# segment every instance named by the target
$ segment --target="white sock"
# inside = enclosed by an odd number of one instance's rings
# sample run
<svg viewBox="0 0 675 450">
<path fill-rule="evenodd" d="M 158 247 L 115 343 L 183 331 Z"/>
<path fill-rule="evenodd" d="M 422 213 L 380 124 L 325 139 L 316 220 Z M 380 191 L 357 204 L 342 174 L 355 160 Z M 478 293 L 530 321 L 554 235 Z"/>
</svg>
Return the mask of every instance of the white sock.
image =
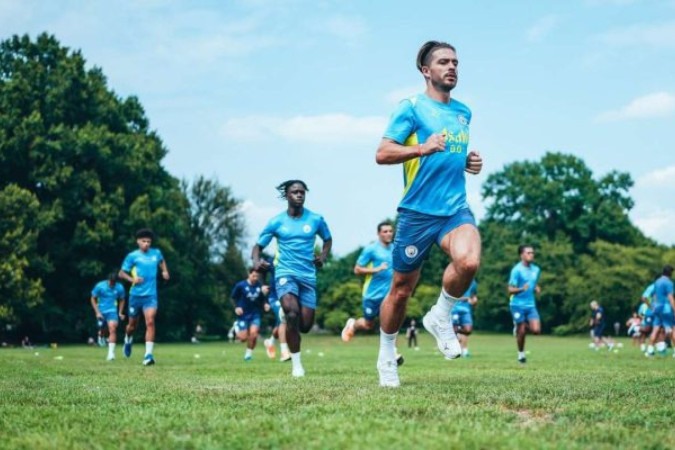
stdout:
<svg viewBox="0 0 675 450">
<path fill-rule="evenodd" d="M 133 336 L 125 335 L 124 342 L 126 345 L 127 343 L 129 344 L 133 343 Z"/>
<path fill-rule="evenodd" d="M 280 348 L 282 352 L 287 352 L 289 351 L 288 344 L 286 343 L 280 343 Z"/>
<path fill-rule="evenodd" d="M 108 343 L 109 350 L 108 352 L 108 356 L 114 356 L 115 349 L 116 345 L 115 343 Z"/>
<path fill-rule="evenodd" d="M 245 355 L 247 357 L 248 357 L 252 356 L 253 350 L 254 349 L 246 348 Z"/>
<path fill-rule="evenodd" d="M 448 318 L 455 303 L 457 299 L 451 296 L 443 289 L 441 289 L 441 292 L 435 305 L 437 314 L 441 317 Z"/>
<path fill-rule="evenodd" d="M 463 356 L 464 355 L 467 355 L 469 352 L 468 348 L 464 348 L 462 351 Z"/>
<path fill-rule="evenodd" d="M 654 347 L 653 345 L 649 345 L 647 348 L 647 353 L 652 354 L 654 353 Z"/>
<path fill-rule="evenodd" d="M 271 336 L 269 339 L 270 345 L 274 345 L 275 344 L 275 340 L 274 336 Z"/>
<path fill-rule="evenodd" d="M 646 351 L 646 344 L 641 344 L 640 348 L 642 352 Z"/>
<path fill-rule="evenodd" d="M 380 358 L 386 360 L 396 360 L 396 340 L 398 333 L 389 334 L 380 329 Z"/>
<path fill-rule="evenodd" d="M 526 358 L 526 353 L 523 351 L 519 351 L 518 354 L 518 359 L 521 359 Z"/>
<path fill-rule="evenodd" d="M 146 342 L 145 345 L 146 347 L 145 356 L 150 355 L 153 353 L 154 346 L 154 342 Z"/>
<path fill-rule="evenodd" d="M 661 352 L 665 351 L 667 347 L 665 342 L 657 342 L 656 345 L 656 350 L 660 352 Z"/>
<path fill-rule="evenodd" d="M 300 352 L 296 353 L 290 353 L 292 364 L 293 369 L 302 369 L 301 357 L 301 353 Z"/>
</svg>

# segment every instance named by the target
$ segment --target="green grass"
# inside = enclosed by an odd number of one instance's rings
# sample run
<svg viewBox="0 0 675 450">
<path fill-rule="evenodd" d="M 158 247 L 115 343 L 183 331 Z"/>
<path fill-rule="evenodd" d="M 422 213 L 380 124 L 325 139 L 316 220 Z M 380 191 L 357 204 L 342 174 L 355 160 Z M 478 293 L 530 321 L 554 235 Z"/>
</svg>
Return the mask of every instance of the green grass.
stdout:
<svg viewBox="0 0 675 450">
<path fill-rule="evenodd" d="M 542 337 L 528 339 L 528 366 L 520 369 L 515 360 L 515 345 L 512 336 L 478 335 L 471 339 L 472 358 L 453 361 L 444 361 L 427 335 L 420 336 L 420 351 L 402 349 L 407 361 L 400 371 L 402 387 L 394 390 L 379 388 L 375 366 L 378 342 L 375 336 L 357 336 L 352 343 L 343 344 L 338 337 L 310 336 L 303 341 L 306 378 L 297 381 L 290 377 L 290 365 L 267 359 L 260 345 L 252 362 L 244 363 L 242 344 L 156 345 L 157 366 L 142 367 L 142 345 L 136 344 L 132 358 L 125 361 L 118 347 L 118 359 L 110 364 L 104 361 L 106 349 L 77 346 L 30 350 L 16 349 L 0 350 L 0 448 L 225 448 L 232 449 L 271 448 L 303 449 L 310 448 L 413 448 L 424 449 L 475 448 L 607 448 L 675 448 L 675 360 L 671 355 L 648 360 L 626 341 L 619 353 L 589 351 L 587 339 Z"/>
</svg>

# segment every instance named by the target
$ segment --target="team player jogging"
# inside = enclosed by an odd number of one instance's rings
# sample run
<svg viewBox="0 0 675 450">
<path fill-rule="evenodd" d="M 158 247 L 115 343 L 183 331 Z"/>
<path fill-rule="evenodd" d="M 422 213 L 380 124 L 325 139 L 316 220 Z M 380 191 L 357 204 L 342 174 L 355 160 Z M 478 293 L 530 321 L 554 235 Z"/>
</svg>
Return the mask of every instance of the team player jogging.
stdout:
<svg viewBox="0 0 675 450">
<path fill-rule="evenodd" d="M 231 294 L 231 300 L 233 304 L 237 318 L 236 323 L 237 338 L 246 345 L 244 360 L 250 361 L 257 343 L 263 311 L 269 311 L 270 307 L 265 296 L 267 290 L 259 281 L 259 272 L 255 269 L 251 267 L 247 278 L 235 284 Z"/>
<path fill-rule="evenodd" d="M 100 328 L 107 327 L 108 333 L 108 353 L 107 360 L 111 361 L 115 359 L 115 351 L 117 335 L 117 328 L 119 319 L 124 319 L 125 291 L 121 283 L 117 282 L 117 272 L 111 272 L 107 279 L 96 284 L 91 293 L 90 301 L 95 313 Z"/>
<path fill-rule="evenodd" d="M 343 341 L 348 342 L 353 338 L 355 332 L 359 330 L 371 330 L 375 325 L 375 319 L 379 316 L 381 303 L 388 293 L 393 275 L 392 262 L 392 253 L 393 227 L 391 223 L 385 221 L 378 224 L 377 229 L 378 239 L 365 247 L 360 254 L 354 268 L 354 273 L 359 276 L 365 276 L 362 295 L 363 295 L 362 304 L 363 316 L 357 319 L 349 318 L 342 331 L 341 337 Z M 403 357 L 397 353 L 397 364 L 402 365 Z"/>
<path fill-rule="evenodd" d="M 512 268 L 508 283 L 508 292 L 510 296 L 510 309 L 516 329 L 516 340 L 518 351 L 518 362 L 524 365 L 526 361 L 525 342 L 527 332 L 537 335 L 541 333 L 540 317 L 536 305 L 536 299 L 535 294 L 540 294 L 539 280 L 541 272 L 540 268 L 534 263 L 535 251 L 531 245 L 519 245 L 518 250 L 520 261 Z"/>
<path fill-rule="evenodd" d="M 129 307 L 128 311 L 129 321 L 125 331 L 124 354 L 127 358 L 131 356 L 133 339 L 133 334 L 138 324 L 140 313 L 144 316 L 146 329 L 145 338 L 145 353 L 142 365 L 148 366 L 156 363 L 153 355 L 155 336 L 155 319 L 158 307 L 157 284 L 158 267 L 160 268 L 163 280 L 169 280 L 169 274 L 167 266 L 161 251 L 151 247 L 154 237 L 153 231 L 149 229 L 141 229 L 136 234 L 138 249 L 128 254 L 124 260 L 118 275 L 122 279 L 132 284 L 129 297 Z"/>
<path fill-rule="evenodd" d="M 443 42 L 428 41 L 418 51 L 416 65 L 426 81 L 426 92 L 402 101 L 392 116 L 376 154 L 377 164 L 403 164 L 404 180 L 403 197 L 398 207 L 398 220 L 393 250 L 393 278 L 390 290 L 382 305 L 380 313 L 381 328 L 380 347 L 377 364 L 380 386 L 397 388 L 400 384 L 396 360 L 395 340 L 406 314 L 407 303 L 419 279 L 421 267 L 433 244 L 437 244 L 452 260 L 443 273 L 441 293 L 436 303 L 423 319 L 424 326 L 436 339 L 438 348 L 447 359 L 460 357 L 461 348 L 450 321 L 450 314 L 455 301 L 467 290 L 479 266 L 481 246 L 480 238 L 473 215 L 466 201 L 465 171 L 476 175 L 482 168 L 482 159 L 478 152 L 468 152 L 469 130 L 471 112 L 467 106 L 451 97 L 451 91 L 456 87 L 458 76 L 458 61 L 454 46 Z"/>
<path fill-rule="evenodd" d="M 288 180 L 276 187 L 282 198 L 287 201 L 287 210 L 272 218 L 261 233 L 252 251 L 252 258 L 255 269 L 264 270 L 270 265 L 261 258 L 261 253 L 274 237 L 277 241 L 277 254 L 275 260 L 275 275 L 276 293 L 281 302 L 286 324 L 286 337 L 291 356 L 293 377 L 304 377 L 305 371 L 302 365 L 300 352 L 301 340 L 300 332 L 307 333 L 313 325 L 317 303 L 316 288 L 316 269 L 322 267 L 328 257 L 332 244 L 332 238 L 327 224 L 322 216 L 304 208 L 307 186 L 302 180 Z M 314 249 L 317 235 L 323 241 L 321 253 L 315 256 Z"/>
</svg>

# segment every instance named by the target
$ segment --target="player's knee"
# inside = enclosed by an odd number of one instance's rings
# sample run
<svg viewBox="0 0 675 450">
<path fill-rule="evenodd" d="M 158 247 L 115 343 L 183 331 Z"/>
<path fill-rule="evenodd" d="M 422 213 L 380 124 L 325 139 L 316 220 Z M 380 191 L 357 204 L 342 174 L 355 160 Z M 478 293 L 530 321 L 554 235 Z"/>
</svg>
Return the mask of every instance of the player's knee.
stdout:
<svg viewBox="0 0 675 450">
<path fill-rule="evenodd" d="M 468 255 L 456 261 L 455 264 L 457 271 L 467 277 L 472 279 L 477 272 L 480 265 L 480 259 L 478 255 Z"/>
<path fill-rule="evenodd" d="M 117 328 L 117 324 L 115 322 L 114 324 L 110 324 L 108 327 L 109 333 L 112 334 L 116 332 Z"/>
<path fill-rule="evenodd" d="M 300 321 L 300 312 L 296 309 L 292 308 L 287 310 L 285 308 L 284 312 L 285 314 L 287 327 L 294 329 L 299 329 Z"/>
<path fill-rule="evenodd" d="M 369 320 L 365 320 L 363 325 L 366 330 L 372 330 L 374 327 L 374 321 Z"/>
<path fill-rule="evenodd" d="M 393 288 L 393 298 L 395 302 L 400 303 L 405 303 L 409 299 L 412 294 L 412 287 L 406 284 L 402 284 L 400 285 L 395 285 Z"/>
<path fill-rule="evenodd" d="M 469 325 L 466 325 L 461 327 L 460 332 L 462 334 L 467 335 L 467 336 L 471 334 L 473 330 L 473 327 Z"/>
<path fill-rule="evenodd" d="M 530 329 L 530 333 L 534 335 L 540 335 L 541 333 L 541 328 L 538 326 L 534 327 L 531 327 Z"/>
<path fill-rule="evenodd" d="M 301 323 L 300 326 L 300 332 L 303 333 L 308 333 L 311 329 L 313 325 L 312 323 Z"/>
</svg>

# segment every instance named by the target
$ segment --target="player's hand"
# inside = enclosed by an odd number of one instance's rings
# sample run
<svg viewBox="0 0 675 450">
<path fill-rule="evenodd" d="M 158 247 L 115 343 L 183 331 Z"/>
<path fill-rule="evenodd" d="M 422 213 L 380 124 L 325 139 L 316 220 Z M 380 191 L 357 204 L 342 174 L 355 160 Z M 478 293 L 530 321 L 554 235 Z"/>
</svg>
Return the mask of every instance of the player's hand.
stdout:
<svg viewBox="0 0 675 450">
<path fill-rule="evenodd" d="M 162 272 L 162 276 L 165 281 L 168 281 L 170 279 L 170 275 L 168 271 L 167 270 L 163 270 Z"/>
<path fill-rule="evenodd" d="M 267 303 L 266 302 L 263 306 L 263 308 L 265 312 L 269 312 L 270 310 L 270 305 Z"/>
<path fill-rule="evenodd" d="M 103 320 L 104 318 L 102 314 L 97 314 L 96 317 L 97 320 Z"/>
<path fill-rule="evenodd" d="M 378 272 L 386 271 L 387 270 L 389 266 L 388 265 L 386 262 L 384 262 L 379 266 L 378 267 Z"/>
<path fill-rule="evenodd" d="M 142 284 L 144 282 L 144 278 L 142 277 L 134 277 L 133 280 L 133 284 L 136 285 Z"/>
<path fill-rule="evenodd" d="M 240 307 L 236 307 L 235 309 L 235 313 L 237 316 L 241 316 L 243 313 L 243 309 Z"/>
<path fill-rule="evenodd" d="M 263 285 L 262 288 L 262 293 L 267 296 L 268 295 L 270 290 L 270 286 L 266 285 Z"/>
<path fill-rule="evenodd" d="M 541 289 L 538 285 L 535 287 L 535 291 L 537 295 L 539 295 L 541 291 Z"/>
<path fill-rule="evenodd" d="M 467 156 L 465 170 L 467 173 L 476 175 L 480 173 L 482 169 L 483 163 L 482 156 L 478 152 L 474 151 L 470 151 Z"/>
<path fill-rule="evenodd" d="M 522 291 L 520 292 L 526 292 L 529 288 L 529 284 L 527 283 L 522 286 Z"/>
<path fill-rule="evenodd" d="M 432 134 L 424 144 L 420 145 L 420 150 L 422 156 L 444 151 L 445 151 L 446 147 L 446 134 Z"/>
<path fill-rule="evenodd" d="M 263 259 L 259 259 L 258 261 L 254 263 L 254 269 L 258 271 L 266 271 L 270 268 L 270 263 L 267 261 Z"/>
<path fill-rule="evenodd" d="M 119 313 L 119 317 L 121 321 L 122 321 L 126 320 L 126 318 L 125 314 L 121 313 Z"/>
<path fill-rule="evenodd" d="M 325 258 L 323 256 L 319 255 L 314 258 L 314 263 L 315 267 L 320 268 L 322 268 L 325 262 Z"/>
</svg>

